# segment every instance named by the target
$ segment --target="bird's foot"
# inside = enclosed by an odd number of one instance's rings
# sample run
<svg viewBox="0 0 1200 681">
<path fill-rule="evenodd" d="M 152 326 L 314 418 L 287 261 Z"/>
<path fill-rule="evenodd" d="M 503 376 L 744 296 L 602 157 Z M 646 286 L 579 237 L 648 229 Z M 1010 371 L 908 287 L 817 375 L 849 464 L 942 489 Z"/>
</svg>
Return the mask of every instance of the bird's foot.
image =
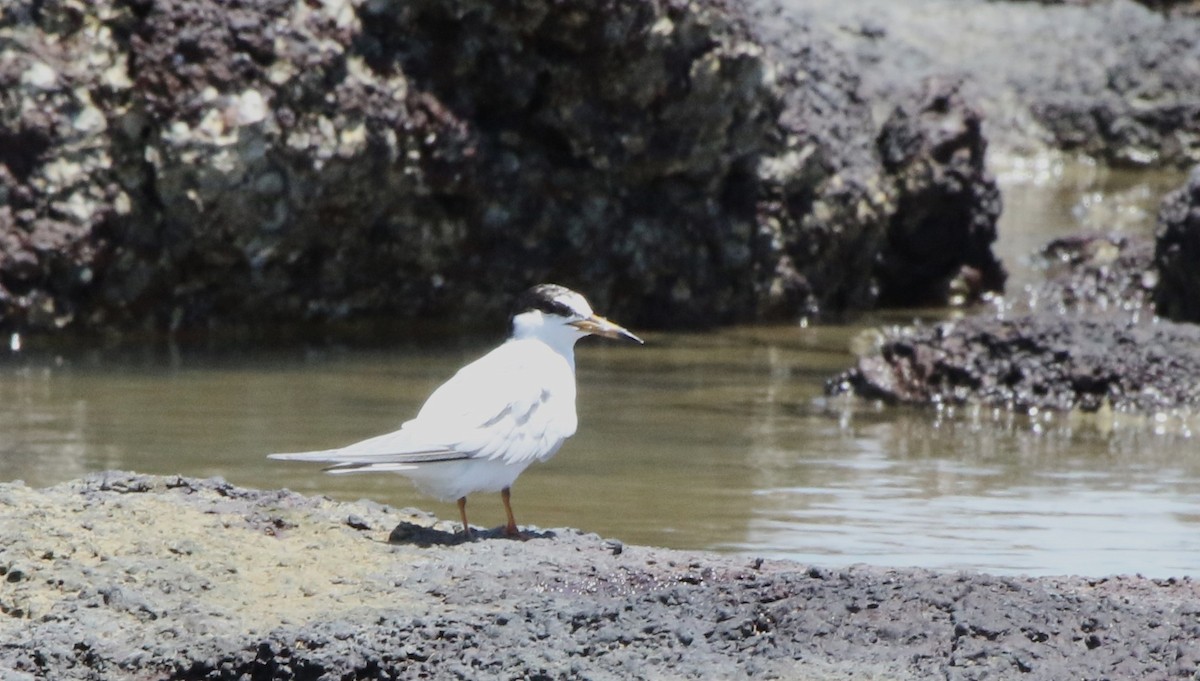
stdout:
<svg viewBox="0 0 1200 681">
<path fill-rule="evenodd" d="M 515 525 L 508 525 L 503 530 L 503 534 L 505 538 L 522 541 L 525 541 L 533 537 L 531 535 L 522 531 Z"/>
</svg>

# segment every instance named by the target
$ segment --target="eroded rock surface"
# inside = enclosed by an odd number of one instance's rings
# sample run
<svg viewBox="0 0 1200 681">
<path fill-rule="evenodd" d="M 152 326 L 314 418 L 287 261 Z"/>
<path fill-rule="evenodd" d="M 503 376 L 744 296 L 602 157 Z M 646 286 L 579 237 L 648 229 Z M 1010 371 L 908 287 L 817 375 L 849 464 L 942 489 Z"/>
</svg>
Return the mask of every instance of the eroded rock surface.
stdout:
<svg viewBox="0 0 1200 681">
<path fill-rule="evenodd" d="M 982 161 L 988 140 L 1010 151 L 1053 146 L 1124 164 L 1175 164 L 1197 159 L 1200 130 L 1200 19 L 1119 0 L 1067 6 L 956 0 L 855 3 L 625 0 L 617 3 L 344 0 L 332 1 L 101 0 L 89 3 L 16 1 L 0 9 L 0 330 L 260 328 L 290 322 L 377 319 L 501 323 L 510 295 L 537 281 L 556 280 L 586 291 L 597 306 L 636 326 L 686 326 L 835 315 L 889 303 L 941 303 L 999 289 L 1004 277 L 990 250 L 1000 199 Z"/>
<path fill-rule="evenodd" d="M 1200 327 L 1186 324 L 1138 322 L 1123 314 L 1075 317 L 1044 313 L 1002 319 L 984 315 L 935 325 L 903 328 L 886 334 L 878 350 L 860 357 L 855 367 L 829 381 L 828 389 L 835 393 L 851 390 L 864 397 L 919 404 L 978 405 L 1024 411 L 1034 408 L 1091 412 L 1106 409 L 1150 414 L 1175 410 L 1194 412 L 1200 403 Z"/>
<path fill-rule="evenodd" d="M 1154 292 L 1154 301 L 1159 314 L 1178 321 L 1200 323 L 1200 166 L 1196 166 L 1191 172 L 1185 184 L 1165 197 L 1160 208 L 1155 245 L 1154 260 L 1157 276 L 1157 285 Z"/>
<path fill-rule="evenodd" d="M 1036 255 L 1045 279 L 1026 293 L 1027 299 L 1014 306 L 1019 309 L 1066 317 L 1124 317 L 1130 320 L 1150 321 L 1155 313 L 1153 295 L 1159 276 L 1154 266 L 1154 242 L 1148 237 L 1132 234 L 1109 234 L 1088 232 L 1053 240 Z"/>
<path fill-rule="evenodd" d="M 1086 232 L 1052 241 L 1035 256 L 1043 279 L 964 320 L 884 330 L 871 339 L 875 345 L 858 358 L 855 366 L 827 382 L 828 393 L 852 393 L 873 399 L 914 404 L 976 405 L 1022 411 L 1037 409 L 1096 411 L 1115 410 L 1145 415 L 1174 412 L 1188 419 L 1200 406 L 1200 357 L 1200 328 L 1189 322 L 1200 321 L 1198 263 L 1200 259 L 1200 171 L 1193 171 L 1186 185 L 1170 193 L 1162 203 L 1156 240 L 1136 234 Z"/>
<path fill-rule="evenodd" d="M 913 105 L 898 107 L 884 124 L 878 143 L 885 168 L 896 177 L 897 207 L 890 220 L 878 267 L 882 303 L 900 305 L 944 304 L 957 296 L 960 302 L 977 299 L 985 292 L 1003 291 L 1006 273 L 991 249 L 1002 207 L 999 188 L 985 166 L 986 141 L 981 131 L 982 114 L 963 100 L 959 83 L 929 82 L 922 100 Z"/>
<path fill-rule="evenodd" d="M 875 261 L 885 243 L 902 246 L 927 215 L 926 194 L 906 192 L 902 234 L 887 236 L 896 210 L 897 178 L 881 163 L 870 105 L 860 96 L 860 68 L 833 48 L 829 28 L 789 11 L 716 2 L 533 2 L 503 7 L 489 2 L 252 2 L 103 0 L 95 3 L 9 3 L 0 16 L 2 82 L 0 232 L 0 329 L 21 331 L 63 328 L 171 330 L 362 318 L 500 320 L 512 294 L 539 280 L 558 280 L 586 291 L 599 307 L 636 326 L 700 325 L 768 318 L 794 318 L 871 307 L 895 277 L 878 279 Z M 965 259 L 988 251 L 990 229 L 974 219 L 994 215 L 989 179 L 976 173 L 958 193 L 984 204 L 967 210 Z M 978 130 L 968 106 L 945 113 L 944 124 Z M 928 278 L 944 280 L 943 262 Z"/>
<path fill-rule="evenodd" d="M 850 3 L 837 0 L 785 1 L 790 8 L 842 29 L 835 33 L 836 44 L 863 64 L 863 94 L 872 102 L 883 103 L 912 98 L 901 93 L 921 91 L 927 78 L 963 79 L 963 93 L 984 112 L 986 137 L 1008 150 L 1036 150 L 1045 146 L 1090 155 L 1116 165 L 1186 165 L 1200 161 L 1200 19 L 1176 6 L 1167 14 L 1146 6 L 1172 4 L 1108 0 L 1051 4 L 947 0 L 868 0 Z"/>
<path fill-rule="evenodd" d="M 366 502 L 347 504 L 285 492 L 242 489 L 220 481 L 153 477 L 111 472 L 43 490 L 0 483 L 0 607 L 0 671 L 6 679 L 289 678 L 728 678 L 845 679 L 868 678 L 1190 678 L 1200 664 L 1200 585 L 1189 579 L 1104 578 L 1014 578 L 896 568 L 819 569 L 783 562 L 623 545 L 571 530 L 541 531 L 525 543 L 506 540 L 492 532 L 474 543 L 454 541 L 450 523 Z M 441 542 L 387 543 L 389 532 L 397 523 L 416 523 Z"/>
</svg>

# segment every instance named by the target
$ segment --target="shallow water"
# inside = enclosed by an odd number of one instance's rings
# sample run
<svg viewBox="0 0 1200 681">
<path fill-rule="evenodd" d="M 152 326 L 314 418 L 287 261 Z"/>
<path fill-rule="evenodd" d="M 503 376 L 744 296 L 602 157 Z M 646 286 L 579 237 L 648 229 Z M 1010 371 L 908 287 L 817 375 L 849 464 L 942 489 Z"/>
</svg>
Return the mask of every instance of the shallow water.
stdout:
<svg viewBox="0 0 1200 681">
<path fill-rule="evenodd" d="M 629 542 L 734 552 L 828 565 L 856 563 L 978 569 L 998 573 L 1200 575 L 1200 454 L 1187 424 L 1176 419 L 1073 418 L 1063 415 L 900 409 L 822 396 L 822 381 L 853 362 L 847 349 L 856 332 L 872 323 L 903 321 L 913 315 L 894 314 L 855 326 L 741 328 L 709 334 L 647 334 L 644 348 L 589 340 L 579 346 L 580 431 L 553 460 L 529 469 L 514 488 L 514 507 L 522 524 L 578 527 Z M 450 346 L 423 341 L 381 350 L 323 349 L 259 351 L 89 351 L 61 357 L 25 352 L 0 363 L 0 479 L 46 485 L 111 468 L 193 476 L 220 475 L 235 483 L 420 507 L 454 519 L 455 507 L 419 497 L 404 479 L 385 475 L 332 477 L 319 474 L 316 466 L 267 461 L 266 452 L 332 447 L 392 429 L 414 413 L 430 390 L 490 344 L 481 339 Z M 1030 278 L 1019 256 L 1055 235 L 1076 229 L 1110 195 L 1155 193 L 1123 175 L 1080 180 L 1074 191 L 1043 188 L 1033 177 L 1008 175 L 1005 252 L 1019 286 Z M 475 495 L 468 507 L 475 524 L 497 526 L 504 520 L 497 495 Z M 1152 211 L 1127 199 L 1113 214 L 1131 217 L 1127 230 L 1147 229 Z"/>
</svg>

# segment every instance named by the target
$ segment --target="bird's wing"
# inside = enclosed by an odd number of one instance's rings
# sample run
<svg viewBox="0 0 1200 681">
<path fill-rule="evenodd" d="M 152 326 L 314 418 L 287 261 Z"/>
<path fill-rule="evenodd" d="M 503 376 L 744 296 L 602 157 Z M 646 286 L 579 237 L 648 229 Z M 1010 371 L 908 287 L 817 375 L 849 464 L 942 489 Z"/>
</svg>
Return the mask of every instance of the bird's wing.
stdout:
<svg viewBox="0 0 1200 681">
<path fill-rule="evenodd" d="M 465 367 L 432 394 L 416 417 L 399 430 L 334 450 L 270 455 L 276 459 L 326 462 L 336 469 L 403 470 L 405 466 L 436 462 L 479 458 L 521 463 L 549 457 L 575 430 L 574 377 L 569 365 L 556 354 L 545 355 L 510 342 Z"/>
<path fill-rule="evenodd" d="M 452 449 L 471 458 L 497 459 L 509 463 L 527 463 L 551 456 L 566 438 L 574 434 L 576 425 L 574 372 L 567 360 L 541 343 L 529 341 L 510 341 L 463 369 L 431 395 L 415 419 L 404 425 L 406 429 L 428 433 L 427 439 L 450 443 Z"/>
</svg>

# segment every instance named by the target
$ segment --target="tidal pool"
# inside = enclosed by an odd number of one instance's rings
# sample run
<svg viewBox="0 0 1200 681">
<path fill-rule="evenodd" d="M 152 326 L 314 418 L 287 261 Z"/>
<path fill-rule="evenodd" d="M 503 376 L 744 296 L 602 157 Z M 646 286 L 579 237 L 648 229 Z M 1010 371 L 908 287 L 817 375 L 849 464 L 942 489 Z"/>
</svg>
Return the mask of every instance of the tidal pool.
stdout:
<svg viewBox="0 0 1200 681">
<path fill-rule="evenodd" d="M 1190 423 L 1172 416 L 1083 418 L 1060 414 L 1010 414 L 991 410 L 899 408 L 823 396 L 823 382 L 852 363 L 851 338 L 871 325 L 909 321 L 916 313 L 891 313 L 848 326 L 779 326 L 729 329 L 709 334 L 647 334 L 644 348 L 587 339 L 579 345 L 580 431 L 551 462 L 530 468 L 513 488 L 518 522 L 545 527 L 572 526 L 629 542 L 777 557 L 830 566 L 857 563 L 1032 574 L 1200 576 L 1200 453 Z M 454 505 L 421 498 L 401 476 L 326 476 L 316 466 L 268 461 L 266 453 L 332 447 L 391 430 L 413 415 L 430 390 L 497 340 L 481 338 L 434 342 L 423 336 L 370 350 L 324 345 L 314 348 L 82 350 L 59 354 L 27 350 L 0 360 L 0 478 L 44 486 L 106 469 L 225 478 L 237 484 L 420 507 L 455 519 Z M 1047 169 L 1016 166 L 1005 169 L 1006 210 L 999 249 L 1013 271 L 1013 296 L 1034 277 L 1023 256 L 1048 239 L 1092 224 L 1147 231 L 1163 182 L 1076 168 L 1082 179 L 1037 180 Z M 469 502 L 474 523 L 498 527 L 504 519 L 498 495 L 475 495 Z"/>
<path fill-rule="evenodd" d="M 731 329 L 706 335 L 648 334 L 645 348 L 582 342 L 579 353 L 580 431 L 551 462 L 530 468 L 513 489 L 518 521 L 543 527 L 574 526 L 630 542 L 736 552 L 831 565 L 859 562 L 1035 574 L 1200 574 L 1200 460 L 1195 441 L 1178 427 L 1157 427 L 1153 419 L 1126 422 L 960 410 L 956 413 L 882 406 L 822 396 L 822 380 L 848 363 L 849 327 Z M 0 368 L 0 476 L 43 486 L 109 468 L 204 477 L 218 475 L 245 486 L 275 487 L 424 508 L 453 519 L 454 506 L 419 497 L 402 477 L 388 475 L 326 476 L 315 466 L 266 460 L 267 452 L 330 447 L 389 430 L 414 413 L 430 389 L 487 346 L 470 343 L 449 349 L 402 347 L 384 351 L 339 350 L 85 357 L 57 362 L 27 359 Z M 471 497 L 472 519 L 482 525 L 501 525 L 504 516 L 496 494 Z"/>
</svg>

